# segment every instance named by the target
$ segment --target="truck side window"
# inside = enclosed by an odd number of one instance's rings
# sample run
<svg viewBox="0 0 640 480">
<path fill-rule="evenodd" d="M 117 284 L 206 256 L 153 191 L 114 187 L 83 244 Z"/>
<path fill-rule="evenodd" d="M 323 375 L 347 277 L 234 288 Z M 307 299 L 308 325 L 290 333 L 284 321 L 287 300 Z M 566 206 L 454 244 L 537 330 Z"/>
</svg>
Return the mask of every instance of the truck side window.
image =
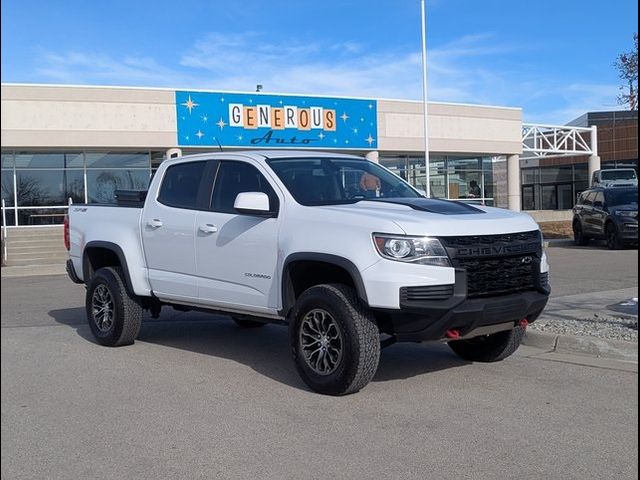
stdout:
<svg viewBox="0 0 640 480">
<path fill-rule="evenodd" d="M 159 202 L 172 207 L 190 209 L 195 209 L 200 184 L 203 177 L 206 162 L 200 161 L 198 162 L 180 163 L 169 167 L 165 173 L 159 193 L 158 200 Z"/>
<path fill-rule="evenodd" d="M 220 165 L 217 175 L 210 206 L 211 210 L 224 213 L 237 213 L 234 208 L 234 203 L 236 198 L 239 193 L 248 192 L 264 192 L 269 198 L 269 202 L 271 211 L 278 212 L 279 203 L 277 195 L 266 179 L 254 166 L 247 163 L 234 161 L 223 161 Z"/>
</svg>

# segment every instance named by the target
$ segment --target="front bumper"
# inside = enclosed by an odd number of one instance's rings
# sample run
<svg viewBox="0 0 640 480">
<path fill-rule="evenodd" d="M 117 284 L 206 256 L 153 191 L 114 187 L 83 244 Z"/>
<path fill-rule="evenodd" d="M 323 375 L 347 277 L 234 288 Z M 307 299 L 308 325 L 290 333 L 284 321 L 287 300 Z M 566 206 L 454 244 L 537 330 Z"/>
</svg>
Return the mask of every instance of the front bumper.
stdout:
<svg viewBox="0 0 640 480">
<path fill-rule="evenodd" d="M 621 239 L 626 242 L 633 243 L 638 243 L 638 223 L 637 219 L 631 219 L 633 218 L 625 219 L 624 218 L 617 221 L 617 228 Z"/>
<path fill-rule="evenodd" d="M 480 298 L 467 298 L 466 274 L 457 269 L 453 295 L 446 299 L 425 301 L 418 306 L 401 305 L 400 310 L 377 309 L 376 312 L 383 331 L 394 336 L 399 341 L 424 341 L 445 339 L 448 330 L 457 330 L 461 338 L 482 327 L 507 324 L 511 322 L 514 326 L 523 319 L 533 323 L 542 312 L 548 301 L 550 290 L 543 287 L 537 289 L 502 295 Z"/>
</svg>

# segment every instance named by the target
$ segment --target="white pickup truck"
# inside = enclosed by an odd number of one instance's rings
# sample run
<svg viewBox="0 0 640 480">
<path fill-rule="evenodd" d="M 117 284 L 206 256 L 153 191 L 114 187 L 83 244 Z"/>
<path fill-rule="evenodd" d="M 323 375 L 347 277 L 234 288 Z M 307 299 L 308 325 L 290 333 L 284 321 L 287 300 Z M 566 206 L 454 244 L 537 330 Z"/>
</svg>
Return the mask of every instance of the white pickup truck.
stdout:
<svg viewBox="0 0 640 480">
<path fill-rule="evenodd" d="M 549 299 L 548 266 L 540 230 L 530 216 L 500 209 L 426 198 L 410 185 L 380 165 L 356 156 L 278 150 L 201 154 L 163 161 L 146 192 L 116 192 L 118 205 L 71 205 L 64 236 L 71 255 L 66 267 L 73 282 L 86 284 L 86 313 L 97 342 L 110 346 L 132 345 L 140 329 L 143 309 L 158 317 L 163 306 L 230 314 L 240 327 L 258 327 L 270 322 L 288 325 L 291 350 L 299 374 L 312 390 L 338 396 L 358 391 L 371 380 L 377 369 L 381 348 L 397 341 L 446 341 L 455 353 L 470 361 L 498 361 L 512 354 L 520 344 L 527 325 L 538 317 Z"/>
</svg>

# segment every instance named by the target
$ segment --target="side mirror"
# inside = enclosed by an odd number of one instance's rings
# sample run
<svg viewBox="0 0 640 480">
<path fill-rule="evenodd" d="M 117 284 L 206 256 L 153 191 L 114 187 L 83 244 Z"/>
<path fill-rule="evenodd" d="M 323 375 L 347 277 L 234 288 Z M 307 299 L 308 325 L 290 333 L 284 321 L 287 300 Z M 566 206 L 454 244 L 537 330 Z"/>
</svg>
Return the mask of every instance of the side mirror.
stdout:
<svg viewBox="0 0 640 480">
<path fill-rule="evenodd" d="M 262 216 L 272 216 L 275 214 L 270 209 L 270 203 L 267 194 L 260 192 L 242 192 L 237 195 L 234 204 L 234 208 L 238 213 Z"/>
</svg>

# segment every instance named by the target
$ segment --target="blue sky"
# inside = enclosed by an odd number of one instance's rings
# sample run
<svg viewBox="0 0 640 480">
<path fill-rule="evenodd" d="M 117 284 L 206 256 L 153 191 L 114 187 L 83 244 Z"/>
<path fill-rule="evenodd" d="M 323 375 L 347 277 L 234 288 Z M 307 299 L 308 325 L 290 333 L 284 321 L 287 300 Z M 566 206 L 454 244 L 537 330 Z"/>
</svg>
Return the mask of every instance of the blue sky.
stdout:
<svg viewBox="0 0 640 480">
<path fill-rule="evenodd" d="M 150 1 L 2 0 L 1 82 L 88 84 L 253 91 L 259 82 L 266 92 L 421 99 L 419 0 L 269 1 Z M 540 0 L 533 2 L 506 0 L 427 0 L 428 53 L 430 100 L 438 101 L 488 104 L 523 107 L 525 121 L 563 124 L 589 110 L 615 109 L 620 81 L 612 65 L 618 53 L 631 48 L 633 32 L 637 31 L 638 3 L 630 0 Z"/>
</svg>

